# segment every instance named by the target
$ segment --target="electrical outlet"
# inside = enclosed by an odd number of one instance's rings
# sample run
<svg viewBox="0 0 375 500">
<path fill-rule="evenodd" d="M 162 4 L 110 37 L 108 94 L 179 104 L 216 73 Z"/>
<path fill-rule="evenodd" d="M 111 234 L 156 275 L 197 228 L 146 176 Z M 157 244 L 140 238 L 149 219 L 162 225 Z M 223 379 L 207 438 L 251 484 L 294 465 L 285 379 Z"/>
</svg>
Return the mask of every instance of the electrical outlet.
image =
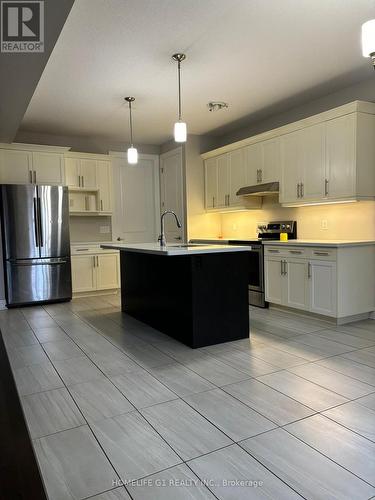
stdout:
<svg viewBox="0 0 375 500">
<path fill-rule="evenodd" d="M 321 222 L 321 229 L 323 230 L 327 230 L 328 228 L 328 220 L 326 219 L 322 219 Z"/>
<path fill-rule="evenodd" d="M 99 229 L 100 234 L 109 234 L 110 232 L 110 226 L 100 226 Z"/>
</svg>

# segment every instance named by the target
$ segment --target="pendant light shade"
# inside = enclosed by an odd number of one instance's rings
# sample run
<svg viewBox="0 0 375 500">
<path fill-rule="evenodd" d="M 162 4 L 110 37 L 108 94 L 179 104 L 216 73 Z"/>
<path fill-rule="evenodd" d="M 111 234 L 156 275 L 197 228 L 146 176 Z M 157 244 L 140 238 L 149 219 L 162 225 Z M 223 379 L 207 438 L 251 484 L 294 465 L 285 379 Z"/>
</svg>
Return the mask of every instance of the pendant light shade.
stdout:
<svg viewBox="0 0 375 500">
<path fill-rule="evenodd" d="M 132 113 L 132 104 L 135 100 L 135 98 L 130 96 L 125 98 L 129 105 L 129 113 L 130 135 L 130 146 L 127 150 L 127 160 L 129 164 L 137 164 L 138 162 L 138 153 L 137 149 L 133 146 L 133 134 Z"/>
<path fill-rule="evenodd" d="M 373 62 L 374 68 L 375 70 L 375 18 L 366 22 L 362 26 L 362 52 L 364 57 L 371 57 Z"/>
<path fill-rule="evenodd" d="M 179 121 L 174 124 L 174 138 L 176 142 L 186 142 L 187 138 L 187 127 L 185 122 Z"/>
<path fill-rule="evenodd" d="M 186 59 L 186 55 L 181 53 L 177 53 L 172 56 L 172 59 L 178 63 L 178 121 L 174 125 L 174 137 L 175 141 L 181 143 L 186 142 L 187 136 L 187 127 L 186 123 L 182 121 L 182 117 L 181 94 L 181 62 Z"/>
<path fill-rule="evenodd" d="M 138 153 L 137 149 L 133 147 L 129 147 L 127 151 L 127 160 L 129 164 L 137 164 L 138 162 Z"/>
</svg>

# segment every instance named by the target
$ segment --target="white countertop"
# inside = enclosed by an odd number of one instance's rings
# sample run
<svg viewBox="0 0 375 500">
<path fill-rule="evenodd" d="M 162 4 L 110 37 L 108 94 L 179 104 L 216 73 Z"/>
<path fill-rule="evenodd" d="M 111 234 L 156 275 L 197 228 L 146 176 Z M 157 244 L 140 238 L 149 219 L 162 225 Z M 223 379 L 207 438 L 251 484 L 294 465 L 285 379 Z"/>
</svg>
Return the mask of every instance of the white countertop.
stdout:
<svg viewBox="0 0 375 500">
<path fill-rule="evenodd" d="M 276 246 L 274 245 L 295 246 L 306 246 L 329 247 L 341 247 L 360 246 L 375 245 L 375 240 L 323 240 L 301 239 L 297 239 L 295 240 L 284 241 L 276 240 L 263 240 L 263 245 L 269 245 Z"/>
<path fill-rule="evenodd" d="M 214 253 L 223 253 L 247 251 L 251 250 L 251 246 L 227 245 L 207 245 L 191 244 L 187 247 L 180 247 L 175 244 L 168 245 L 162 249 L 158 243 L 129 244 L 114 243 L 112 244 L 102 244 L 101 247 L 105 249 L 112 249 L 138 253 L 144 253 L 169 256 L 190 255 Z"/>
</svg>

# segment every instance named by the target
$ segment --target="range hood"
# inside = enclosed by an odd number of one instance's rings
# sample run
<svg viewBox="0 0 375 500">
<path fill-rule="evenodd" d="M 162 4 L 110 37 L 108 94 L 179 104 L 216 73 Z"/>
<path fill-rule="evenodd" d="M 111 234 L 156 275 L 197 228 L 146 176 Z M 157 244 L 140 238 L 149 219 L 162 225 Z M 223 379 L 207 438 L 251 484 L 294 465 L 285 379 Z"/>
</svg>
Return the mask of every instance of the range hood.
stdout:
<svg viewBox="0 0 375 500">
<path fill-rule="evenodd" d="M 268 183 L 259 184 L 248 186 L 246 186 L 239 189 L 236 194 L 238 196 L 262 196 L 278 194 L 279 192 L 279 182 L 270 182 Z"/>
</svg>

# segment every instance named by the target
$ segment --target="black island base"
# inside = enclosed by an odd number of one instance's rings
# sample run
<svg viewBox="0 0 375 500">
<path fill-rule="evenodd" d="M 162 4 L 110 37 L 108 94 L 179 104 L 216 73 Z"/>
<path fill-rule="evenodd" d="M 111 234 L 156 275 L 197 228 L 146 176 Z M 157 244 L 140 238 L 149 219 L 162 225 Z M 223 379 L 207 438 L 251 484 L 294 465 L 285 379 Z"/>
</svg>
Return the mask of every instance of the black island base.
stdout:
<svg viewBox="0 0 375 500">
<path fill-rule="evenodd" d="M 122 251 L 120 253 L 121 261 L 121 289 L 122 311 L 193 348 L 202 347 L 249 337 L 248 274 L 248 252 L 218 253 L 206 253 L 195 255 L 161 255 Z"/>
</svg>

